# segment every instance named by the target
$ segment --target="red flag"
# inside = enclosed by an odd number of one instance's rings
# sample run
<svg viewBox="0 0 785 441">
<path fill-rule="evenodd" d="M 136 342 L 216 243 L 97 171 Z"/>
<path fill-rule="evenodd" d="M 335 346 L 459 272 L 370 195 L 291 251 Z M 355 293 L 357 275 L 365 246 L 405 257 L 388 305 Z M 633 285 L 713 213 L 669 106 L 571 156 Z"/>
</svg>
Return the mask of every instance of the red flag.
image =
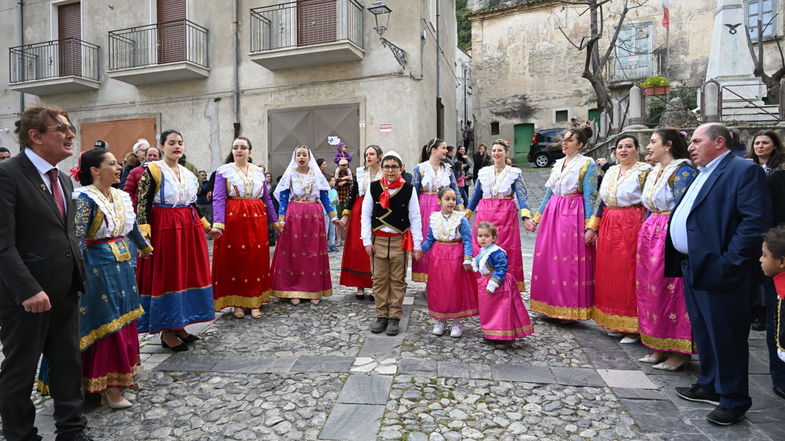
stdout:
<svg viewBox="0 0 785 441">
<path fill-rule="evenodd" d="M 669 28 L 669 0 L 662 0 L 663 10 L 662 26 L 665 28 Z"/>
</svg>

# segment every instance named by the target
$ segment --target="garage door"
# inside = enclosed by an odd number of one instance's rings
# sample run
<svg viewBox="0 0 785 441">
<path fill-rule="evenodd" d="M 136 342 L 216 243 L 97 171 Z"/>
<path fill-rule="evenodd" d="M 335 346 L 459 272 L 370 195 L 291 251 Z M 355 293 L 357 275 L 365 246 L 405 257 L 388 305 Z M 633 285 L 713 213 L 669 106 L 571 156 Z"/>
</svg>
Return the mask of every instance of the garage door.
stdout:
<svg viewBox="0 0 785 441">
<path fill-rule="evenodd" d="M 268 162 L 270 170 L 276 178 L 281 175 L 291 159 L 292 151 L 295 146 L 303 144 L 309 146 L 315 153 L 316 158 L 324 158 L 329 162 L 328 169 L 332 173 L 336 168 L 332 161 L 336 151 L 335 147 L 328 144 L 328 136 L 337 136 L 350 145 L 349 152 L 352 156 L 353 160 L 350 166 L 353 170 L 363 162 L 360 157 L 359 134 L 359 104 L 347 104 L 342 105 L 269 110 L 268 115 L 268 143 L 270 155 Z"/>
<path fill-rule="evenodd" d="M 109 149 L 115 156 L 118 160 L 122 161 L 126 154 L 132 150 L 133 145 L 138 139 L 143 138 L 147 139 L 152 145 L 157 145 L 156 136 L 156 118 L 144 118 L 138 119 L 104 121 L 100 122 L 84 123 L 79 125 L 81 150 L 87 150 L 91 148 L 96 140 L 103 140 L 109 143 Z"/>
</svg>

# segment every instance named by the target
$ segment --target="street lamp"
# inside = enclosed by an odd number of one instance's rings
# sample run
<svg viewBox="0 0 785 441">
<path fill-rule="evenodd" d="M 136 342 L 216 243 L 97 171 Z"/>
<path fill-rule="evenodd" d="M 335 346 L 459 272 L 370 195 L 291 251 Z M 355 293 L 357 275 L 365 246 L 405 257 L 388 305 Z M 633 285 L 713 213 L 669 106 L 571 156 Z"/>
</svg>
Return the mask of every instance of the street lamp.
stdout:
<svg viewBox="0 0 785 441">
<path fill-rule="evenodd" d="M 389 48 L 398 63 L 404 68 L 408 59 L 405 51 L 382 36 L 388 28 L 389 20 L 392 10 L 382 1 L 375 1 L 367 10 L 374 15 L 375 23 L 374 29 L 379 36 L 382 45 Z M 379 24 L 381 20 L 384 24 Z"/>
</svg>

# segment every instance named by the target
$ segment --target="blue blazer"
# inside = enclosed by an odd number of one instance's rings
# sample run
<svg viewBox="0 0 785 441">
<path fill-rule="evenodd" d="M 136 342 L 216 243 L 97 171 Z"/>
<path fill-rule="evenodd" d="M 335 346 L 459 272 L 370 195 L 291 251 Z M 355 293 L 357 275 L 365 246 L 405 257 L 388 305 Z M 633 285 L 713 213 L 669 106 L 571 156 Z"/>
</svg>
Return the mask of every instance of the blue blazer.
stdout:
<svg viewBox="0 0 785 441">
<path fill-rule="evenodd" d="M 748 160 L 729 154 L 723 158 L 699 192 L 687 220 L 687 231 L 689 243 L 688 259 L 693 277 L 692 286 L 697 290 L 719 292 L 732 292 L 751 289 L 758 277 L 762 237 L 771 224 L 771 210 L 765 174 L 760 166 Z M 685 257 L 673 247 L 669 228 L 666 241 L 665 260 L 665 277 L 682 277 L 681 262 Z"/>
</svg>

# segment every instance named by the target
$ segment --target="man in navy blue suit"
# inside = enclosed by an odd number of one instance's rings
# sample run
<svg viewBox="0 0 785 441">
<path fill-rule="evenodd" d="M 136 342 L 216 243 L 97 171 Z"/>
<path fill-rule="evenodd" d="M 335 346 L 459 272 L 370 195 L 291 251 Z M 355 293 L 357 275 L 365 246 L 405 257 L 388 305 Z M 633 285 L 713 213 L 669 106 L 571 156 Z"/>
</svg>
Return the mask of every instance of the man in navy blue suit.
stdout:
<svg viewBox="0 0 785 441">
<path fill-rule="evenodd" d="M 676 394 L 686 400 L 715 404 L 716 408 L 706 416 L 707 420 L 717 425 L 731 425 L 741 420 L 751 404 L 748 387 L 748 336 L 751 319 L 751 298 L 758 282 L 757 267 L 761 249 L 762 236 L 770 224 L 771 216 L 764 171 L 755 164 L 731 154 L 729 147 L 730 135 L 726 127 L 720 124 L 706 124 L 697 128 L 692 136 L 689 148 L 694 164 L 698 166 L 699 173 L 673 213 L 669 227 L 665 260 L 667 277 L 684 276 L 686 304 L 700 360 L 700 376 L 692 387 L 676 387 Z"/>
</svg>

